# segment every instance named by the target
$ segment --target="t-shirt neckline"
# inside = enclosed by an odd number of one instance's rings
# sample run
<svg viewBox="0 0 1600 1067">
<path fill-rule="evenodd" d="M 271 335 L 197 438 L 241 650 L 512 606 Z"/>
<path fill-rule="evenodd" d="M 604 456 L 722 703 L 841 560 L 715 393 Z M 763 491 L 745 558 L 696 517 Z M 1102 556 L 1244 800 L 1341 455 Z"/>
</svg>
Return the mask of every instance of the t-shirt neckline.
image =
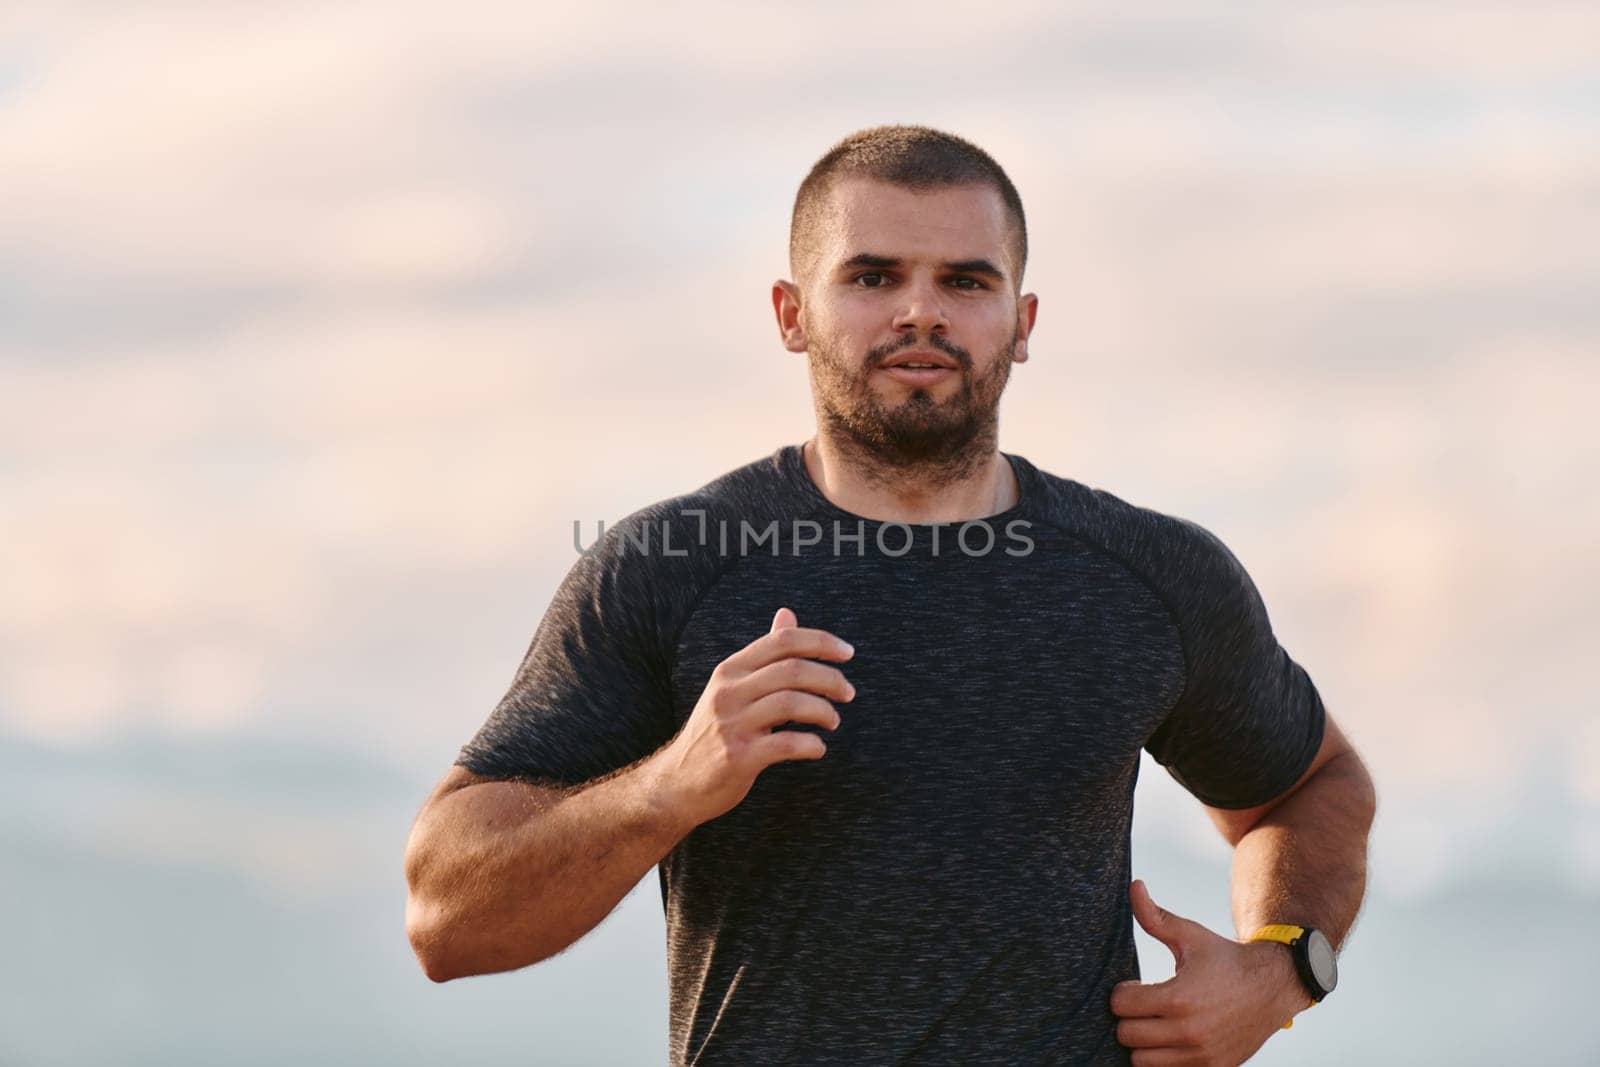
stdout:
<svg viewBox="0 0 1600 1067">
<path fill-rule="evenodd" d="M 898 520 L 885 520 L 869 518 L 844 509 L 827 498 L 813 480 L 806 466 L 803 455 L 803 443 L 785 445 L 780 452 L 780 464 L 799 490 L 816 508 L 824 511 L 831 516 L 864 523 L 870 528 L 887 524 L 908 526 L 914 529 L 930 529 L 935 526 L 958 526 L 964 522 L 983 522 L 992 524 L 1021 516 L 1031 507 L 1033 496 L 1027 461 L 1022 457 L 1011 453 L 1001 452 L 1011 466 L 1018 483 L 1018 500 L 1010 507 L 997 513 L 960 520 L 947 520 L 936 523 L 905 523 Z"/>
</svg>

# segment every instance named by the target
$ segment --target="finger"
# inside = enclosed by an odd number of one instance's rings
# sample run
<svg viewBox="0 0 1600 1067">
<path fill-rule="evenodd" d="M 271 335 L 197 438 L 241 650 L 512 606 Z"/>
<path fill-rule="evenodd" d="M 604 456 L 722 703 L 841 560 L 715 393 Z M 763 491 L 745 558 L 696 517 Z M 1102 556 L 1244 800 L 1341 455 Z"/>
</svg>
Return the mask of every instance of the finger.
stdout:
<svg viewBox="0 0 1600 1067">
<path fill-rule="evenodd" d="M 802 731 L 778 730 L 762 736 L 750 748 L 761 767 L 787 760 L 811 760 L 823 758 L 827 751 L 827 745 L 823 738 L 816 734 Z"/>
<path fill-rule="evenodd" d="M 1134 880 L 1130 887 L 1130 903 L 1135 917 L 1146 932 L 1160 939 L 1165 911 L 1155 904 L 1142 880 Z"/>
<path fill-rule="evenodd" d="M 751 703 L 746 710 L 742 723 L 754 730 L 765 731 L 788 722 L 811 724 L 830 730 L 836 729 L 842 718 L 830 702 L 819 696 L 791 689 L 783 689 L 767 695 Z"/>
<path fill-rule="evenodd" d="M 798 625 L 797 618 L 792 610 L 786 607 L 780 607 L 775 614 L 773 622 L 769 632 L 784 628 L 792 628 Z"/>
<path fill-rule="evenodd" d="M 1116 1037 L 1118 1042 L 1128 1048 L 1197 1048 L 1199 1044 L 1191 1030 L 1191 1025 L 1179 1019 L 1162 1017 L 1123 1019 L 1116 1025 Z"/>
<path fill-rule="evenodd" d="M 1181 964 L 1183 960 L 1183 941 L 1188 931 L 1189 921 L 1168 911 L 1156 904 L 1149 892 L 1147 885 L 1140 879 L 1133 882 L 1130 891 L 1130 899 L 1134 915 L 1142 928 L 1172 951 L 1176 960 Z"/>
<path fill-rule="evenodd" d="M 784 689 L 794 689 L 814 693 L 838 702 L 848 702 L 854 698 L 855 689 L 840 669 L 808 659 L 796 658 L 785 658 L 762 667 L 732 684 L 730 688 L 736 700 L 751 703 L 765 695 Z"/>
<path fill-rule="evenodd" d="M 825 630 L 795 626 L 773 629 L 727 658 L 722 665 L 736 676 L 748 674 L 778 659 L 789 657 L 806 657 L 847 661 L 855 652 L 846 642 Z"/>
<path fill-rule="evenodd" d="M 1133 1050 L 1129 1061 L 1135 1067 L 1202 1067 L 1207 1061 L 1196 1049 L 1180 1048 L 1148 1048 Z"/>
<path fill-rule="evenodd" d="M 1121 1018 L 1174 1017 L 1182 1015 L 1187 1005 L 1177 1004 L 1173 993 L 1178 979 L 1174 977 L 1159 983 L 1144 983 L 1134 980 L 1119 982 L 1113 987 L 1109 1003 L 1111 1012 Z"/>
</svg>

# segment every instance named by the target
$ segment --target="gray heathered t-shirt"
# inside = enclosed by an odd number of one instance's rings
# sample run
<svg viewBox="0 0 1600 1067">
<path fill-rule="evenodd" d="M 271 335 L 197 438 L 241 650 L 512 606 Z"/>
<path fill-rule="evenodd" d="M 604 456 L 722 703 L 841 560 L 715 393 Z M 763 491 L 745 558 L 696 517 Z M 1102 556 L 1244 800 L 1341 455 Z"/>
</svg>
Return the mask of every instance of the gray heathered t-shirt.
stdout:
<svg viewBox="0 0 1600 1067">
<path fill-rule="evenodd" d="M 635 511 L 576 560 L 541 621 L 509 691 L 456 761 L 480 775 L 576 785 L 649 756 L 682 728 L 718 662 L 767 632 L 779 606 L 855 645 L 855 657 L 837 664 L 858 690 L 836 731 L 790 723 L 827 739 L 825 757 L 772 764 L 735 809 L 694 829 L 658 866 L 667 926 L 671 1064 L 1128 1064 L 1108 1002 L 1115 983 L 1140 977 L 1128 894 L 1134 787 L 1144 748 L 1204 804 L 1232 809 L 1260 805 L 1296 783 L 1321 743 L 1325 710 L 1311 679 L 1275 640 L 1260 595 L 1237 558 L 1206 529 L 1044 471 L 1009 453 L 1021 494 L 1015 507 L 972 523 L 910 525 L 864 519 L 830 504 L 812 481 L 795 444 L 685 494 Z"/>
</svg>

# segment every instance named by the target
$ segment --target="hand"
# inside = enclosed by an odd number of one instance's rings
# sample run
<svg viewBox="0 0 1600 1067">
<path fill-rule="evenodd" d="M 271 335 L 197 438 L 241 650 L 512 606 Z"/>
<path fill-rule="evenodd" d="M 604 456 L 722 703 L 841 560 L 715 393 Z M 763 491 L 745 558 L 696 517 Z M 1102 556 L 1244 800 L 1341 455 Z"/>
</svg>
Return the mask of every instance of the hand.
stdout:
<svg viewBox="0 0 1600 1067">
<path fill-rule="evenodd" d="M 1109 1007 L 1121 1020 L 1117 1025 L 1117 1040 L 1131 1050 L 1134 1067 L 1236 1067 L 1255 1053 L 1292 1015 L 1314 1003 L 1299 981 L 1288 947 L 1276 941 L 1244 942 L 1228 939 L 1193 921 L 1157 907 L 1142 880 L 1133 881 L 1130 894 L 1134 915 L 1144 930 L 1170 948 L 1175 958 L 1175 976 L 1161 983 L 1120 982 L 1113 989 Z"/>
<path fill-rule="evenodd" d="M 785 760 L 821 758 L 828 746 L 816 733 L 772 729 L 787 722 L 815 724 L 831 731 L 839 725 L 841 716 L 830 701 L 846 702 L 854 698 L 854 688 L 839 669 L 816 661 L 811 657 L 847 661 L 854 653 L 848 644 L 825 630 L 798 627 L 794 612 L 785 607 L 777 610 L 770 631 L 719 663 L 681 731 L 653 759 L 658 782 L 671 807 L 698 825 L 728 812 L 745 798 L 759 773 L 771 764 Z"/>
</svg>

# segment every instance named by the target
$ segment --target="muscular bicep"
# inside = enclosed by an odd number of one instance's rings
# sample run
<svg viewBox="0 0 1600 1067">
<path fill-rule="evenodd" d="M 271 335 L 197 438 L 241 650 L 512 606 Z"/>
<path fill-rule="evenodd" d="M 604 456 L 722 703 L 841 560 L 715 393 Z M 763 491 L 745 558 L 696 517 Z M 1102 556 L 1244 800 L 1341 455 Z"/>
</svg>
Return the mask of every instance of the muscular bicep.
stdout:
<svg viewBox="0 0 1600 1067">
<path fill-rule="evenodd" d="M 431 795 L 430 802 L 436 800 L 467 786 L 494 781 L 495 779 L 476 773 L 460 765 L 451 765 Z"/>
<path fill-rule="evenodd" d="M 1295 792 L 1328 763 L 1342 756 L 1354 754 L 1354 750 L 1331 716 L 1325 713 L 1323 734 L 1320 746 L 1306 769 L 1290 788 L 1263 804 L 1245 809 L 1230 809 L 1202 805 L 1208 815 L 1230 845 L 1234 845 L 1266 815 Z"/>
<path fill-rule="evenodd" d="M 573 791 L 572 787 L 558 783 L 529 781 L 523 779 L 511 780 L 478 774 L 463 766 L 457 764 L 450 767 L 425 802 L 419 819 L 428 813 L 429 809 L 451 795 L 469 787 L 482 786 L 494 787 L 493 791 L 498 799 L 497 807 L 511 802 L 524 809 L 531 805 L 534 810 L 542 810 L 564 795 Z"/>
</svg>

